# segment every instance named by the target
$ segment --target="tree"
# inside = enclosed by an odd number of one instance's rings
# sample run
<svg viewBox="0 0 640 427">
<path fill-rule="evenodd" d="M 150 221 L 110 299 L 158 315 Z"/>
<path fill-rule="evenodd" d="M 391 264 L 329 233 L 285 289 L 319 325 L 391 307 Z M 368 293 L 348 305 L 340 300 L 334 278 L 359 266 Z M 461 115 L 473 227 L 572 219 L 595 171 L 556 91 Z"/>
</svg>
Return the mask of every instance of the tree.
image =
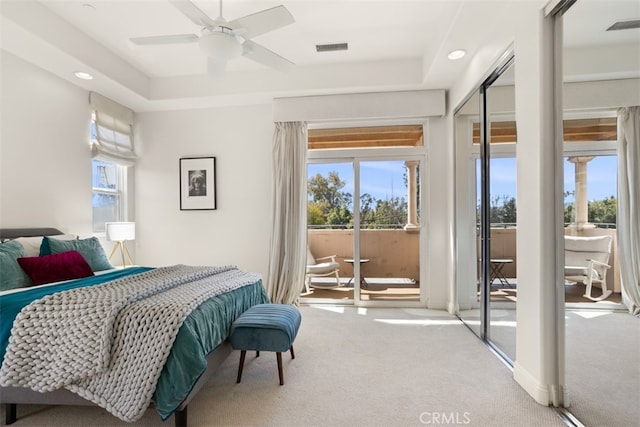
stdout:
<svg viewBox="0 0 640 427">
<path fill-rule="evenodd" d="M 591 223 L 607 223 L 616 224 L 617 216 L 617 200 L 613 195 L 608 198 L 597 201 L 592 201 L 588 203 L 588 221 Z"/>
<path fill-rule="evenodd" d="M 360 196 L 360 220 L 363 227 L 367 224 L 375 223 L 375 213 L 376 199 L 369 194 L 365 193 Z"/>
<path fill-rule="evenodd" d="M 353 219 L 350 210 L 343 206 L 335 207 L 330 210 L 326 218 L 326 223 L 332 225 L 331 229 L 332 228 L 353 228 Z"/>
<path fill-rule="evenodd" d="M 565 224 L 569 224 L 575 221 L 575 211 L 574 204 L 570 203 L 568 204 L 566 203 L 566 199 L 567 197 L 575 195 L 575 191 L 565 191 L 564 194 L 564 201 L 565 199 L 564 207 L 565 205 L 564 212 L 564 222 Z"/>
<path fill-rule="evenodd" d="M 312 196 L 312 201 L 317 202 L 326 202 L 328 207 L 346 206 L 350 204 L 352 197 L 350 193 L 341 191 L 345 184 L 345 182 L 341 180 L 337 172 L 333 171 L 332 170 L 326 178 L 319 173 L 308 181 L 308 195 Z"/>
<path fill-rule="evenodd" d="M 616 224 L 617 218 L 617 199 L 613 196 L 600 200 L 588 201 L 588 220 L 590 223 L 601 224 Z M 564 223 L 569 224 L 576 222 L 576 215 L 574 203 L 565 204 L 564 213 Z M 565 192 L 565 197 L 574 193 L 572 192 Z"/>
<path fill-rule="evenodd" d="M 566 224 L 570 224 L 574 222 L 575 222 L 575 217 L 574 204 L 567 204 L 569 205 L 565 205 L 564 212 L 564 223 Z"/>
<path fill-rule="evenodd" d="M 330 172 L 326 177 L 318 174 L 308 180 L 307 222 L 309 226 L 328 226 L 332 228 L 353 228 L 352 201 L 353 197 L 351 193 L 342 190 L 346 183 L 341 180 L 337 172 Z M 363 193 L 360 198 L 360 222 L 362 228 L 401 228 L 406 224 L 407 214 L 407 202 L 405 197 L 392 197 L 385 200 L 379 200 L 367 193 Z"/>
<path fill-rule="evenodd" d="M 514 196 L 510 198 L 505 200 L 503 207 L 503 223 L 516 223 L 517 217 L 516 200 Z"/>
<path fill-rule="evenodd" d="M 515 197 L 510 197 L 506 195 L 496 196 L 491 199 L 490 210 L 490 223 L 495 224 L 512 223 L 516 223 L 517 218 L 516 211 L 516 202 Z"/>
<path fill-rule="evenodd" d="M 307 207 L 307 221 L 308 225 L 321 225 L 325 224 L 325 223 L 321 207 L 318 204 L 308 200 Z"/>
<path fill-rule="evenodd" d="M 369 228 L 395 228 L 402 227 L 407 222 L 407 203 L 405 198 L 396 197 L 392 197 L 386 200 L 377 200 L 376 203 L 374 222 Z"/>
<path fill-rule="evenodd" d="M 341 191 L 345 184 L 340 178 L 337 172 L 331 171 L 326 178 L 320 174 L 317 174 L 308 181 L 307 193 L 310 198 L 308 202 L 307 219 L 308 225 L 333 225 L 333 228 L 345 227 L 352 222 L 351 207 L 352 197 L 351 193 Z"/>
</svg>

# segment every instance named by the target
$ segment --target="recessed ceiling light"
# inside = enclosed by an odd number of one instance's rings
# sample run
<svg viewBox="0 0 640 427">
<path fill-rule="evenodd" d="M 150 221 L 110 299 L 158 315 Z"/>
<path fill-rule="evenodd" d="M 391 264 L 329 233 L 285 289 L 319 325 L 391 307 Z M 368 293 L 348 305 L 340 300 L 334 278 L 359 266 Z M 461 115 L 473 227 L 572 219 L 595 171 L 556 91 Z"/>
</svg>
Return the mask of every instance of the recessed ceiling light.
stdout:
<svg viewBox="0 0 640 427">
<path fill-rule="evenodd" d="M 466 51 L 461 49 L 457 49 L 459 50 L 454 50 L 449 53 L 448 55 L 448 59 L 452 60 L 456 60 L 461 58 L 465 56 L 466 55 Z"/>
<path fill-rule="evenodd" d="M 74 74 L 77 78 L 85 80 L 91 80 L 94 78 L 93 75 L 90 74 L 86 72 L 78 71 L 79 72 L 75 72 Z"/>
</svg>

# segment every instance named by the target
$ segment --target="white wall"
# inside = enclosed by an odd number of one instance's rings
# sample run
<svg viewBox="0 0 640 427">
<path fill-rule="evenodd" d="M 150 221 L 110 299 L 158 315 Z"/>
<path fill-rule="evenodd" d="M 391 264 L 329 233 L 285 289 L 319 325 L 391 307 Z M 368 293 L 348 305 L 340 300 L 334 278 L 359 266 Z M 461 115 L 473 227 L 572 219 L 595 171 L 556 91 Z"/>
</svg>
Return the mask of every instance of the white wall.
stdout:
<svg viewBox="0 0 640 427">
<path fill-rule="evenodd" d="M 136 191 L 134 199 L 137 227 L 135 262 L 141 265 L 157 266 L 178 263 L 207 265 L 233 263 L 266 276 L 271 225 L 271 138 L 274 130 L 271 105 L 138 114 L 135 138 L 141 161 L 135 168 Z M 54 226 L 65 232 L 88 236 L 92 233 L 90 128 L 90 112 L 88 92 L 2 50 L 1 65 L 0 218 L 0 227 Z M 179 157 L 200 155 L 217 156 L 217 211 L 179 211 Z"/>
<path fill-rule="evenodd" d="M 211 265 L 234 264 L 267 276 L 272 211 L 271 202 L 271 150 L 274 125 L 271 105 L 251 106 L 141 113 L 137 115 L 136 142 L 140 160 L 136 167 L 136 221 L 137 225 L 136 264 L 157 266 L 181 263 L 192 265 Z M 216 156 L 217 174 L 217 210 L 201 211 L 181 211 L 179 203 L 179 157 Z"/>
<path fill-rule="evenodd" d="M 54 226 L 65 232 L 89 236 L 92 228 L 91 187 L 91 156 L 88 143 L 90 135 L 90 112 L 87 92 L 4 51 L 0 51 L 1 75 L 0 190 L 0 227 L 38 226 Z"/>
<path fill-rule="evenodd" d="M 447 142 L 452 133 L 448 128 L 451 121 L 439 118 L 430 118 L 428 126 L 428 166 L 426 188 L 426 202 L 428 215 L 427 240 L 428 307 L 432 309 L 447 309 L 453 312 L 450 290 L 453 286 L 455 257 L 454 248 L 454 171 L 453 144 Z"/>
</svg>

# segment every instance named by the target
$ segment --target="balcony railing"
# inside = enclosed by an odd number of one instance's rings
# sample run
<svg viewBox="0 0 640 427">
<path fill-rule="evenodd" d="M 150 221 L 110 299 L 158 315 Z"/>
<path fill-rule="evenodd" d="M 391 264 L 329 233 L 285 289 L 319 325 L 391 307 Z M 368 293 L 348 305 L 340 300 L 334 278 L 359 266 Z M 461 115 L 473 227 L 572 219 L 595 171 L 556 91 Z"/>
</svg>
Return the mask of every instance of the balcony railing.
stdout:
<svg viewBox="0 0 640 427">
<path fill-rule="evenodd" d="M 371 260 L 362 266 L 361 274 L 366 277 L 395 278 L 408 278 L 419 282 L 420 272 L 419 233 L 413 233 L 400 229 L 360 229 L 360 257 Z M 343 260 L 353 258 L 353 229 L 343 229 L 309 228 L 308 233 L 308 244 L 315 257 L 336 255 L 340 266 L 340 275 L 344 277 L 353 277 L 353 265 Z M 506 277 L 517 278 L 517 256 L 516 243 L 517 229 L 514 224 L 495 224 L 491 230 L 491 258 L 502 258 L 513 259 L 512 263 L 505 265 L 503 272 Z M 565 234 L 589 236 L 608 235 L 613 236 L 611 263 L 612 267 L 608 272 L 607 282 L 614 284 L 614 291 L 620 292 L 620 285 L 615 224 L 597 224 L 597 228 L 578 231 L 569 227 L 565 228 Z M 478 254 L 480 245 L 478 240 Z"/>
<path fill-rule="evenodd" d="M 370 277 L 393 278 L 407 278 L 419 281 L 419 234 L 395 229 L 361 229 L 360 235 L 361 258 L 365 258 L 370 260 L 367 264 L 362 266 L 362 275 Z M 354 258 L 353 247 L 353 229 L 308 229 L 308 243 L 313 254 L 317 257 L 336 255 L 340 266 L 340 276 L 353 277 L 353 266 L 343 260 Z"/>
</svg>

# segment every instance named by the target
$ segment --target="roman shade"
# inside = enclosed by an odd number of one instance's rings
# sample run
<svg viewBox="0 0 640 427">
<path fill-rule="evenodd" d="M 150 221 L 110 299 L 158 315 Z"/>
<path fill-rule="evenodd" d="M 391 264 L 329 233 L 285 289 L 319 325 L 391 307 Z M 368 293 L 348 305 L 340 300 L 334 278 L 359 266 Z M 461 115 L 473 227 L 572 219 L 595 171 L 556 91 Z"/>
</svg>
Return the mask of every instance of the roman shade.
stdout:
<svg viewBox="0 0 640 427">
<path fill-rule="evenodd" d="M 93 157 L 99 156 L 121 163 L 133 163 L 136 158 L 133 141 L 133 134 L 134 112 L 128 108 L 121 105 L 95 92 L 90 92 L 90 103 L 95 115 L 95 129 L 92 129 L 92 153 Z"/>
</svg>

